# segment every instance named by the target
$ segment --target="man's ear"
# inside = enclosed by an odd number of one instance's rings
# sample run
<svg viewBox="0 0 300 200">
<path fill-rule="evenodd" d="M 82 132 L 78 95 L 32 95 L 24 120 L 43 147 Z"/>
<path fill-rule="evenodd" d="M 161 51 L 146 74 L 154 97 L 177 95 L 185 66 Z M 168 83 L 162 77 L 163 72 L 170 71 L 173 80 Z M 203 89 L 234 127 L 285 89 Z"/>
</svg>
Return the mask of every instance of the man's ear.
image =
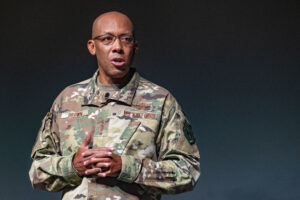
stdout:
<svg viewBox="0 0 300 200">
<path fill-rule="evenodd" d="M 94 40 L 88 40 L 87 45 L 87 47 L 91 55 L 95 55 L 96 53 L 95 43 Z"/>
<path fill-rule="evenodd" d="M 131 58 L 131 65 L 135 57 L 138 50 L 138 44 L 139 43 L 135 42 L 133 48 L 133 52 Z"/>
</svg>

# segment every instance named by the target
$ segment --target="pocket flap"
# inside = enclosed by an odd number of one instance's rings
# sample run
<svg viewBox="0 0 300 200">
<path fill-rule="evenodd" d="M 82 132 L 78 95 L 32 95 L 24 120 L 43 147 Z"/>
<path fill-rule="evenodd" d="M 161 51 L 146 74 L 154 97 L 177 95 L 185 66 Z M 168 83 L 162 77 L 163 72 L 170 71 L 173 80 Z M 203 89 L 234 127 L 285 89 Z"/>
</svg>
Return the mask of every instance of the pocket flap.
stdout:
<svg viewBox="0 0 300 200">
<path fill-rule="evenodd" d="M 133 120 L 126 128 L 122 134 L 120 138 L 120 142 L 119 143 L 115 145 L 115 148 L 114 153 L 121 155 L 123 152 L 125 148 L 129 141 L 136 131 L 139 126 L 141 122 L 139 121 Z"/>
</svg>

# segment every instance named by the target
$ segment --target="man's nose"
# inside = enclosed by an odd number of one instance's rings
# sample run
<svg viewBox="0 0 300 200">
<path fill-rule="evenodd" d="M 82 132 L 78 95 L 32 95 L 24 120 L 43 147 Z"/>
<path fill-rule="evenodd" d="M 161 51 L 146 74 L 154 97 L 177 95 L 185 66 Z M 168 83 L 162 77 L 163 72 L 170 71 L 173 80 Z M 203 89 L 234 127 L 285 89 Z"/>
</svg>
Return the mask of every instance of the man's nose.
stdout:
<svg viewBox="0 0 300 200">
<path fill-rule="evenodd" d="M 119 38 L 116 38 L 116 39 L 113 44 L 113 50 L 112 48 L 113 52 L 119 52 L 117 53 L 123 52 L 123 46 Z"/>
</svg>

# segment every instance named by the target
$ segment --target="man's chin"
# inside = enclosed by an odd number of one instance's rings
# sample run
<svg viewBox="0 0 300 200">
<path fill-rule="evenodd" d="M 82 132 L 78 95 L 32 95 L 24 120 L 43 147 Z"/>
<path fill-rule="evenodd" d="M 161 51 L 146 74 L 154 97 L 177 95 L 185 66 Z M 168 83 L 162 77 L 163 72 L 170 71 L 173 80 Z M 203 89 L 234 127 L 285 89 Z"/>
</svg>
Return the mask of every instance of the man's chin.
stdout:
<svg viewBox="0 0 300 200">
<path fill-rule="evenodd" d="M 125 68 L 127 69 L 117 69 L 115 70 L 110 74 L 113 79 L 121 79 L 126 77 L 130 70 L 128 69 L 130 68 Z"/>
</svg>

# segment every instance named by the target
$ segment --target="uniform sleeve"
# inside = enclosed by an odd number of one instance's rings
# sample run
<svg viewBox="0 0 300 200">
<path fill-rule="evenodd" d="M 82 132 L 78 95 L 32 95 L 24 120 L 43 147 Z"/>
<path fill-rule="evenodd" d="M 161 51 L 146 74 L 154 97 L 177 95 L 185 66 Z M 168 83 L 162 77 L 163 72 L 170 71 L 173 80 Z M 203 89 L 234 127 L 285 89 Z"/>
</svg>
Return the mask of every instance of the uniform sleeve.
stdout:
<svg viewBox="0 0 300 200">
<path fill-rule="evenodd" d="M 42 122 L 42 125 L 38 133 L 35 144 L 32 150 L 31 157 L 33 160 L 31 168 L 29 172 L 30 179 L 32 184 L 34 188 L 39 189 L 51 191 L 59 191 L 66 187 L 71 186 L 75 186 L 80 184 L 82 180 L 78 173 L 73 166 L 73 162 L 72 161 L 74 154 L 66 156 L 62 156 L 59 145 L 60 141 L 59 136 L 57 125 L 55 121 L 55 103 L 50 112 L 48 112 Z"/>
<path fill-rule="evenodd" d="M 161 127 L 156 141 L 158 156 L 158 161 L 147 159 L 140 160 L 130 155 L 122 155 L 122 169 L 118 179 L 127 182 L 134 182 L 146 187 L 154 192 L 174 194 L 192 190 L 196 183 L 200 175 L 200 167 L 199 160 L 200 156 L 195 141 L 190 124 L 183 113 L 175 98 L 170 95 L 166 98 L 163 111 Z"/>
</svg>

